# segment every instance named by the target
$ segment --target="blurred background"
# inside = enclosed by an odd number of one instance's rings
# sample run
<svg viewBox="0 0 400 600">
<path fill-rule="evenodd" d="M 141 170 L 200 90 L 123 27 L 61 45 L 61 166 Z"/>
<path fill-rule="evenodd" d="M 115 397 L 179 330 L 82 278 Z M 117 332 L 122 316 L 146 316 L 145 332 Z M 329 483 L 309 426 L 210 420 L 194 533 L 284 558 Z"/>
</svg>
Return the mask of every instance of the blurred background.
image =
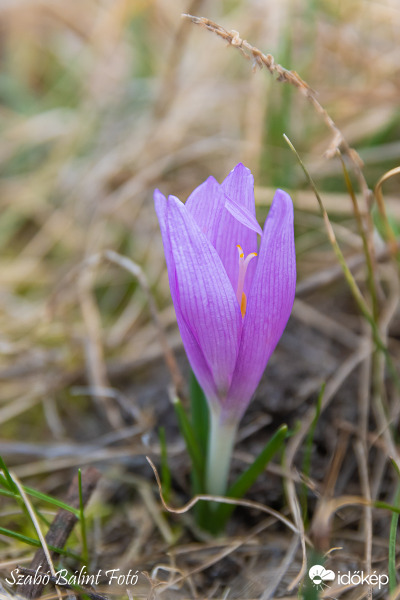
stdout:
<svg viewBox="0 0 400 600">
<path fill-rule="evenodd" d="M 290 192 L 295 200 L 299 281 L 336 264 L 316 204 L 294 157 L 281 136 L 286 133 L 295 145 L 322 193 L 346 257 L 361 251 L 340 161 L 323 157 L 333 138 L 325 123 L 297 90 L 274 79 L 210 32 L 181 18 L 181 12 L 204 16 L 232 30 L 306 80 L 350 143 L 364 160 L 366 181 L 372 188 L 384 173 L 400 163 L 399 61 L 400 11 L 398 0 L 191 0 L 0 0 L 0 452 L 21 477 L 30 478 L 40 473 L 52 476 L 41 485 L 49 492 L 58 492 L 65 483 L 65 469 L 97 458 L 78 444 L 95 443 L 97 451 L 116 441 L 128 440 L 122 448 L 100 455 L 111 462 L 146 451 L 144 438 L 169 411 L 146 403 L 149 387 L 165 390 L 171 378 L 165 373 L 157 381 L 157 365 L 163 364 L 160 336 L 152 318 L 146 287 L 150 288 L 171 348 L 181 348 L 171 304 L 161 239 L 151 197 L 154 187 L 185 200 L 191 191 L 211 174 L 221 181 L 240 160 L 254 172 L 259 218 L 263 221 L 277 185 Z M 390 215 L 398 220 L 398 178 L 384 184 Z M 108 249 L 127 257 L 141 268 L 141 283 L 117 261 L 104 254 Z M 317 372 L 336 370 L 336 361 L 318 365 L 314 356 L 314 379 L 303 388 L 314 393 L 322 381 Z M 355 308 L 337 299 L 331 303 L 343 310 L 343 323 L 349 326 Z"/>
<path fill-rule="evenodd" d="M 296 89 L 275 81 L 214 35 L 180 18 L 183 11 L 205 16 L 230 29 L 240 30 L 240 35 L 290 69 L 296 70 L 317 92 L 320 101 L 364 160 L 367 181 L 372 187 L 384 172 L 397 165 L 400 154 L 399 55 L 400 10 L 396 0 L 374 1 L 361 0 L 203 1 L 82 0 L 78 5 L 65 0 L 2 0 L 0 7 L 0 192 L 0 301 L 1 403 L 0 416 L 9 421 L 64 387 L 64 375 L 86 367 L 88 359 L 85 343 L 88 328 L 96 329 L 104 357 L 131 363 L 151 350 L 154 332 L 141 326 L 150 319 L 145 299 L 128 273 L 106 264 L 88 277 L 96 316 L 86 317 L 74 270 L 88 257 L 108 248 L 127 255 L 142 267 L 162 311 L 170 301 L 159 234 L 153 210 L 152 193 L 154 186 L 183 199 L 211 173 L 221 181 L 239 160 L 253 171 L 257 187 L 282 187 L 292 192 L 305 186 L 303 177 L 281 134 L 289 135 L 322 191 L 345 191 L 340 161 L 323 159 L 332 137 L 326 126 Z M 164 325 L 174 320 L 173 311 L 166 309 Z M 342 210 L 350 209 L 350 199 L 345 198 Z M 269 189 L 259 197 L 269 203 Z M 318 214 L 316 202 L 310 206 Z"/>
</svg>

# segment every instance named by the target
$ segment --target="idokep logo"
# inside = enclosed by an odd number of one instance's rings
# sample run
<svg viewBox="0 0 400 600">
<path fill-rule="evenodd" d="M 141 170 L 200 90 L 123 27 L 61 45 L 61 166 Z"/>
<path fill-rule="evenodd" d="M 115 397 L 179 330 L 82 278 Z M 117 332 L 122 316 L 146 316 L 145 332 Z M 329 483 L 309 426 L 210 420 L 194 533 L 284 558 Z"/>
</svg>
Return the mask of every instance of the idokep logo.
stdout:
<svg viewBox="0 0 400 600">
<path fill-rule="evenodd" d="M 331 570 L 327 570 L 321 565 L 313 565 L 309 570 L 308 574 L 314 586 L 315 587 L 320 590 L 328 586 L 327 582 L 335 581 L 335 573 Z"/>
<path fill-rule="evenodd" d="M 314 587 L 321 590 L 335 580 L 338 585 L 350 586 L 367 585 L 371 587 L 377 586 L 380 591 L 382 587 L 385 587 L 389 582 L 389 577 L 385 574 L 380 574 L 375 571 L 372 573 L 366 573 L 357 570 L 353 572 L 349 571 L 344 573 L 338 571 L 336 576 L 332 570 L 327 570 L 321 565 L 314 565 L 309 570 L 308 574 Z"/>
</svg>

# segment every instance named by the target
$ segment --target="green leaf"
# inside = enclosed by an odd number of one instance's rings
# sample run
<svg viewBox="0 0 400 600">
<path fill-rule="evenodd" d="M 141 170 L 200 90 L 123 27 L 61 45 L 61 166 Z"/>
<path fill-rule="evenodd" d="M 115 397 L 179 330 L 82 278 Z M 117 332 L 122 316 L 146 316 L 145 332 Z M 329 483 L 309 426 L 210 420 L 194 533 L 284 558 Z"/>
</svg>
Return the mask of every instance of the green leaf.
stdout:
<svg viewBox="0 0 400 600">
<path fill-rule="evenodd" d="M 206 397 L 193 372 L 192 371 L 190 379 L 190 395 L 191 417 L 191 422 L 194 434 L 203 456 L 207 456 L 209 423 L 209 411 Z M 209 514 L 210 505 L 204 501 L 199 501 L 194 508 L 196 522 L 201 528 L 206 529 L 210 519 Z M 194 471 L 192 474 L 192 489 L 193 495 L 205 493 L 203 477 L 199 478 L 198 474 Z M 204 458 L 203 460 L 203 475 L 205 471 Z"/>
<path fill-rule="evenodd" d="M 42 547 L 40 541 L 26 536 L 5 528 L 0 527 L 0 534 L 7 536 L 25 543 L 32 546 L 37 547 Z M 52 551 L 62 555 L 69 556 L 76 559 L 81 560 L 80 556 L 72 552 L 56 547 L 52 545 L 48 545 L 48 548 Z"/>
<path fill-rule="evenodd" d="M 55 507 L 63 509 L 68 511 L 74 514 L 78 518 L 80 518 L 80 513 L 79 509 L 76 509 L 67 504 L 66 503 L 47 495 L 32 488 L 27 486 L 23 486 L 24 491 L 29 495 L 52 505 Z"/>
<path fill-rule="evenodd" d="M 287 425 L 282 425 L 275 433 L 258 456 L 245 472 L 241 474 L 238 478 L 228 490 L 226 496 L 230 498 L 242 498 L 247 491 L 264 471 L 267 465 L 273 457 L 280 449 L 287 435 L 288 430 Z M 219 530 L 223 528 L 226 522 L 235 508 L 235 505 L 227 504 L 220 504 L 215 511 L 215 522 Z"/>
<path fill-rule="evenodd" d="M 36 490 L 28 486 L 23 486 L 24 490 L 28 495 L 57 507 L 68 511 L 74 514 L 78 518 L 80 518 L 80 511 L 61 501 Z M 20 499 L 20 495 L 18 489 L 14 483 L 2 457 L 0 457 L 0 468 L 3 470 L 4 476 L 0 474 L 0 485 L 4 486 L 5 490 L 0 490 L 0 495 L 10 497 L 14 497 L 18 502 Z"/>
<path fill-rule="evenodd" d="M 400 514 L 400 506 L 395 506 L 389 503 L 382 501 L 374 501 L 371 503 L 373 507 L 381 509 L 388 510 L 396 514 Z"/>
<path fill-rule="evenodd" d="M 298 597 L 304 600 L 318 600 L 320 596 L 319 590 L 313 583 L 308 574 L 303 580 L 299 593 Z M 324 556 L 314 549 L 313 549 L 308 559 L 307 563 L 307 573 L 312 566 L 319 565 L 324 566 L 326 560 Z"/>
<path fill-rule="evenodd" d="M 185 441 L 188 452 L 191 458 L 194 474 L 197 480 L 197 485 L 203 488 L 204 472 L 204 467 L 205 459 L 198 442 L 191 423 L 179 399 L 176 396 L 173 400 L 173 404 L 178 420 L 179 427 Z"/>
<path fill-rule="evenodd" d="M 0 455 L 0 468 L 2 469 L 4 476 L 0 479 L 5 488 L 10 491 L 14 499 L 18 504 L 25 515 L 29 517 L 29 512 L 20 494 L 19 490 L 12 477 L 2 457 Z"/>
<path fill-rule="evenodd" d="M 0 489 L 0 496 L 10 497 L 15 499 L 15 494 L 12 492 L 8 490 L 4 490 Z"/>
<path fill-rule="evenodd" d="M 84 507 L 82 487 L 82 476 L 81 469 L 79 469 L 78 472 L 79 497 L 79 505 L 80 519 L 82 542 L 82 549 L 83 561 L 84 565 L 88 565 L 88 559 L 89 555 L 88 552 L 86 521 L 84 511 Z"/>
<path fill-rule="evenodd" d="M 191 419 L 193 429 L 201 449 L 205 456 L 207 452 L 209 421 L 209 412 L 206 397 L 195 376 L 192 371 L 190 382 Z"/>
<path fill-rule="evenodd" d="M 389 576 L 389 589 L 390 593 L 393 593 L 397 586 L 396 552 L 396 537 L 399 518 L 399 514 L 393 513 L 391 520 L 389 540 L 388 574 Z M 395 494 L 394 503 L 397 507 L 400 505 L 400 484 L 398 484 L 397 489 Z M 399 477 L 400 475 L 396 462 L 392 459 L 392 463 L 396 470 Z"/>
<path fill-rule="evenodd" d="M 14 493 L 14 495 L 19 497 L 20 495 L 17 487 L 13 480 L 11 475 L 8 470 L 2 457 L 0 455 L 0 467 L 4 474 L 4 478 L 2 478 L 2 482 L 4 486 Z"/>
</svg>

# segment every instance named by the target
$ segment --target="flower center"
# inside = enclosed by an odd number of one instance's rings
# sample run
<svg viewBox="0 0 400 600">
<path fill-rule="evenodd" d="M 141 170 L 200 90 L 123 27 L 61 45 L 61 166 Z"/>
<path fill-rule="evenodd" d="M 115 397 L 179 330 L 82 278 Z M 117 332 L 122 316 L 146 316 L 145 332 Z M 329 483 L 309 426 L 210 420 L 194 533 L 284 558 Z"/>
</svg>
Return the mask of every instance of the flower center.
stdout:
<svg viewBox="0 0 400 600">
<path fill-rule="evenodd" d="M 257 253 L 249 253 L 245 259 L 244 253 L 240 245 L 236 245 L 239 253 L 239 270 L 237 290 L 236 294 L 239 305 L 241 310 L 242 318 L 244 318 L 246 312 L 247 300 L 246 294 L 243 291 L 246 272 L 251 259 L 257 256 Z"/>
</svg>

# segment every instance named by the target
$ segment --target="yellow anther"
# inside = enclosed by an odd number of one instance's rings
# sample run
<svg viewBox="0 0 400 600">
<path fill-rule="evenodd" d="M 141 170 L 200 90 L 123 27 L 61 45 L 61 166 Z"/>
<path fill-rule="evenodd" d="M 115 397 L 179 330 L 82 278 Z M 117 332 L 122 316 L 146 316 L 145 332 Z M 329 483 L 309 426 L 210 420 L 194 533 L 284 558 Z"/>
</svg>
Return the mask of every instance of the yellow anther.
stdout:
<svg viewBox="0 0 400 600">
<path fill-rule="evenodd" d="M 244 318 L 246 312 L 247 302 L 247 298 L 245 293 L 243 291 L 242 295 L 241 304 L 240 306 L 242 318 Z"/>
<path fill-rule="evenodd" d="M 237 300 L 239 304 L 241 312 L 242 318 L 244 318 L 246 312 L 247 300 L 246 296 L 243 290 L 244 288 L 245 279 L 247 268 L 250 262 L 253 258 L 257 256 L 255 252 L 248 254 L 245 259 L 244 252 L 242 248 L 238 243 L 237 247 L 239 254 L 239 259 L 238 280 L 236 294 Z"/>
<path fill-rule="evenodd" d="M 257 256 L 257 252 L 250 252 L 245 259 L 244 254 L 242 247 L 237 244 L 236 247 L 239 252 L 239 264 L 238 283 L 236 291 L 236 297 L 240 307 L 240 311 L 242 314 L 242 319 L 246 313 L 247 300 L 246 295 L 243 290 L 244 286 L 244 282 L 246 275 L 247 268 L 251 259 Z"/>
<path fill-rule="evenodd" d="M 239 245 L 237 245 L 237 246 L 239 253 L 239 258 L 244 258 L 244 253 L 242 247 Z"/>
</svg>

